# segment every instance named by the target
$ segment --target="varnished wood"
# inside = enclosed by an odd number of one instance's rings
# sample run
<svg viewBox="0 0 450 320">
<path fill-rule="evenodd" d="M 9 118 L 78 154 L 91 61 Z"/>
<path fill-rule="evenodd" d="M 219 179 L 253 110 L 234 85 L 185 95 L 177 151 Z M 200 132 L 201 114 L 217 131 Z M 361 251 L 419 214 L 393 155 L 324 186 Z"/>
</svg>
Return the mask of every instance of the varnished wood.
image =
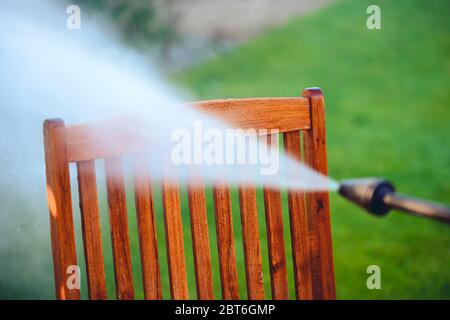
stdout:
<svg viewBox="0 0 450 320">
<path fill-rule="evenodd" d="M 209 300 L 214 299 L 214 293 L 211 262 L 208 225 L 205 194 L 203 184 L 198 179 L 193 183 L 188 185 L 188 191 L 190 215 L 191 232 L 192 236 L 194 259 L 196 280 L 197 298 L 203 300 Z"/>
<path fill-rule="evenodd" d="M 66 128 L 67 142 L 67 155 L 69 162 L 73 162 L 103 158 L 109 158 L 143 152 L 141 150 L 151 150 L 151 146 L 140 134 L 139 128 L 145 125 L 140 123 L 138 118 L 127 118 L 125 117 L 120 119 L 116 118 L 112 118 L 90 123 L 69 126 Z"/>
<path fill-rule="evenodd" d="M 107 158 L 105 161 L 105 167 L 107 187 L 108 208 L 110 224 L 110 229 L 113 253 L 114 266 L 115 276 L 116 292 L 118 300 L 129 300 L 134 299 L 134 291 L 130 250 L 127 212 L 125 186 L 123 171 L 123 164 L 121 158 Z"/>
<path fill-rule="evenodd" d="M 57 299 L 80 299 L 80 292 L 79 288 L 68 288 L 67 283 L 68 278 L 71 274 L 67 273 L 69 266 L 77 266 L 77 262 L 73 218 L 70 179 L 66 148 L 66 141 L 65 126 L 63 121 L 58 119 L 44 121 L 44 138 L 47 186 L 48 203 L 50 215 L 50 225 L 53 261 L 55 280 L 55 289 Z"/>
<path fill-rule="evenodd" d="M 284 233 L 283 220 L 282 216 L 281 195 L 279 190 L 267 188 L 264 188 L 265 218 L 266 216 L 266 228 L 268 243 L 269 261 L 269 265 L 271 281 L 272 299 L 277 300 L 285 300 L 289 298 L 288 293 L 288 284 L 286 264 L 286 257 Z"/>
<path fill-rule="evenodd" d="M 247 291 L 248 299 L 253 300 L 264 300 L 264 291 L 262 267 L 261 257 L 259 228 L 258 219 L 258 213 L 256 203 L 256 189 L 252 186 L 242 186 L 239 188 L 240 208 L 244 248 L 244 254 L 246 275 Z"/>
<path fill-rule="evenodd" d="M 230 124 L 235 128 L 248 129 L 277 129 L 281 132 L 285 132 L 310 128 L 309 108 L 307 99 L 300 97 L 298 98 L 263 98 L 241 99 L 213 100 L 192 103 L 193 106 L 204 113 Z"/>
<path fill-rule="evenodd" d="M 296 98 L 271 98 L 215 100 L 192 103 L 190 104 L 204 113 L 225 121 L 233 127 L 244 129 L 277 129 L 283 132 L 310 128 L 310 120 L 308 100 L 302 97 Z M 119 119 L 115 118 L 92 123 L 68 126 L 66 130 L 67 140 L 67 159 L 71 162 L 118 156 L 135 153 L 152 147 L 138 135 L 140 123 L 137 119 L 127 118 Z"/>
<path fill-rule="evenodd" d="M 332 248 L 329 197 L 328 192 L 311 192 L 307 193 L 306 202 L 309 220 L 310 247 L 312 258 L 312 275 L 314 295 L 314 299 L 335 299 L 336 295 Z M 327 162 L 326 143 L 325 115 L 323 94 L 319 88 L 311 88 L 303 90 L 303 95 L 309 99 L 310 103 L 312 129 L 304 131 L 304 146 L 305 162 L 311 167 L 324 175 L 328 174 Z"/>
<path fill-rule="evenodd" d="M 313 298 L 313 292 L 311 276 L 311 253 L 309 249 L 308 216 L 305 208 L 304 193 L 300 191 L 288 190 L 288 197 L 291 237 L 292 251 L 294 267 L 294 272 L 295 290 L 297 299 L 308 300 Z M 301 161 L 300 132 L 284 133 L 284 144 L 286 153 L 295 159 Z"/>
<path fill-rule="evenodd" d="M 147 166 L 148 162 L 146 156 L 136 156 L 134 160 L 134 180 L 135 202 L 136 209 L 138 230 L 140 254 L 143 280 L 144 294 L 145 299 L 150 300 L 158 300 L 162 298 L 161 280 L 158 253 L 156 230 L 155 215 L 151 183 Z"/>
<path fill-rule="evenodd" d="M 214 185 L 213 190 L 214 204 L 216 224 L 217 241 L 222 292 L 222 300 L 235 300 L 239 299 L 239 293 L 236 263 L 236 257 L 233 227 L 231 205 L 229 190 L 228 186 L 220 185 Z"/>
<path fill-rule="evenodd" d="M 277 300 L 285 300 L 289 298 L 288 293 L 288 285 L 286 259 L 284 232 L 282 212 L 281 195 L 279 190 L 267 187 L 263 187 L 264 196 L 264 200 L 266 224 L 266 229 L 268 244 L 269 264 L 271 283 L 272 299 Z M 273 145 L 277 142 L 278 136 L 276 135 L 271 135 L 267 137 L 267 142 L 269 145 Z"/>
<path fill-rule="evenodd" d="M 103 300 L 107 299 L 106 282 L 100 222 L 99 209 L 97 195 L 97 190 L 95 164 L 93 160 L 77 162 L 78 183 L 80 207 L 82 226 L 85 260 L 86 264 L 87 278 L 89 294 L 89 298 L 93 300 Z"/>
<path fill-rule="evenodd" d="M 180 206 L 179 193 L 178 186 L 172 182 L 174 181 L 168 182 L 164 181 L 162 185 L 162 191 L 164 215 L 166 241 L 171 297 L 175 300 L 184 300 L 189 299 L 188 292 L 184 246 L 183 231 Z"/>
</svg>

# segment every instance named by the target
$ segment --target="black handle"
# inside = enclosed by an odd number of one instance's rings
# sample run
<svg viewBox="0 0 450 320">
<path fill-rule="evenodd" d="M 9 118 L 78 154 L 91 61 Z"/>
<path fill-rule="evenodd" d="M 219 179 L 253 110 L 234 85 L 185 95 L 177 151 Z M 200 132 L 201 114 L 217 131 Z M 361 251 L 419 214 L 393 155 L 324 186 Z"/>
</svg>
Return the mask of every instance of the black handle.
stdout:
<svg viewBox="0 0 450 320">
<path fill-rule="evenodd" d="M 384 195 L 383 200 L 384 204 L 390 207 L 411 213 L 415 215 L 437 220 L 450 224 L 450 207 L 445 206 L 441 204 L 416 198 L 411 197 L 393 192 Z"/>
</svg>

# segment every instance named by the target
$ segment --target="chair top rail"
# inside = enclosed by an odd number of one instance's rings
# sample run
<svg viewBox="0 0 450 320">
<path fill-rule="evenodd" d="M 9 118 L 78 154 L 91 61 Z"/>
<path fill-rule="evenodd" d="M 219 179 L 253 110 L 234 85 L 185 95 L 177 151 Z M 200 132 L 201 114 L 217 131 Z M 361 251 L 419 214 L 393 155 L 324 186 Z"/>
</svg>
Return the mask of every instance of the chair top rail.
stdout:
<svg viewBox="0 0 450 320">
<path fill-rule="evenodd" d="M 189 103 L 193 107 L 210 116 L 219 119 L 235 128 L 248 129 L 265 129 L 270 130 L 277 129 L 280 133 L 301 130 L 306 130 L 311 128 L 309 101 L 306 97 L 294 97 L 292 98 L 261 98 L 239 99 L 212 100 Z M 137 152 L 145 147 L 145 142 L 119 129 L 130 119 L 121 119 L 115 118 L 86 124 L 70 125 L 66 127 L 66 141 L 68 162 L 74 162 L 132 154 Z"/>
</svg>

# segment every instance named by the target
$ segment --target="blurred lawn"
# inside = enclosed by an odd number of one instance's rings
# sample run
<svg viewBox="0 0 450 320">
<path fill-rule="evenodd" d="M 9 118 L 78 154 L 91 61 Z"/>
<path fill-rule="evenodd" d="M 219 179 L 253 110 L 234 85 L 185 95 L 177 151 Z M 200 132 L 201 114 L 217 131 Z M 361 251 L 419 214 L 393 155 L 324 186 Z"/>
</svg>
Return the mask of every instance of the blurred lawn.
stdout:
<svg viewBox="0 0 450 320">
<path fill-rule="evenodd" d="M 382 176 L 393 180 L 400 191 L 450 203 L 450 125 L 449 82 L 450 60 L 450 21 L 448 17 L 450 2 L 444 0 L 358 1 L 340 1 L 310 16 L 297 19 L 286 25 L 244 45 L 233 52 L 174 76 L 175 82 L 193 92 L 199 99 L 265 96 L 296 96 L 306 86 L 321 86 L 326 96 L 328 142 L 330 175 L 337 179 L 365 176 Z M 448 226 L 395 213 L 383 219 L 372 218 L 333 194 L 331 199 L 335 263 L 338 298 L 389 299 L 418 298 L 450 298 L 450 230 Z M 369 4 L 379 4 L 382 14 L 382 30 L 367 30 L 366 25 L 366 9 Z M 366 267 L 372 264 L 380 265 L 382 274 L 382 290 L 368 290 L 366 286 Z M 266 289 L 269 280 L 266 273 Z"/>
</svg>

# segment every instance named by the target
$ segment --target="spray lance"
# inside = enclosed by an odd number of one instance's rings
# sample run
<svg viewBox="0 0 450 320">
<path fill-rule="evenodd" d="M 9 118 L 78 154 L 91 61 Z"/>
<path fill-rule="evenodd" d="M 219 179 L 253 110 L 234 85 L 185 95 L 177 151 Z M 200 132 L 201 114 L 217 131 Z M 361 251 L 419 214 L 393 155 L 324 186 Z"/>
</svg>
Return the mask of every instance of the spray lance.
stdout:
<svg viewBox="0 0 450 320">
<path fill-rule="evenodd" d="M 354 179 L 344 180 L 340 182 L 339 190 L 339 194 L 345 198 L 365 209 L 370 213 L 378 216 L 382 216 L 388 213 L 392 209 L 396 209 L 414 215 L 437 220 L 450 224 L 450 207 L 445 205 L 396 193 L 394 185 L 390 182 L 384 179 L 374 178 L 365 178 L 361 179 Z"/>
</svg>

